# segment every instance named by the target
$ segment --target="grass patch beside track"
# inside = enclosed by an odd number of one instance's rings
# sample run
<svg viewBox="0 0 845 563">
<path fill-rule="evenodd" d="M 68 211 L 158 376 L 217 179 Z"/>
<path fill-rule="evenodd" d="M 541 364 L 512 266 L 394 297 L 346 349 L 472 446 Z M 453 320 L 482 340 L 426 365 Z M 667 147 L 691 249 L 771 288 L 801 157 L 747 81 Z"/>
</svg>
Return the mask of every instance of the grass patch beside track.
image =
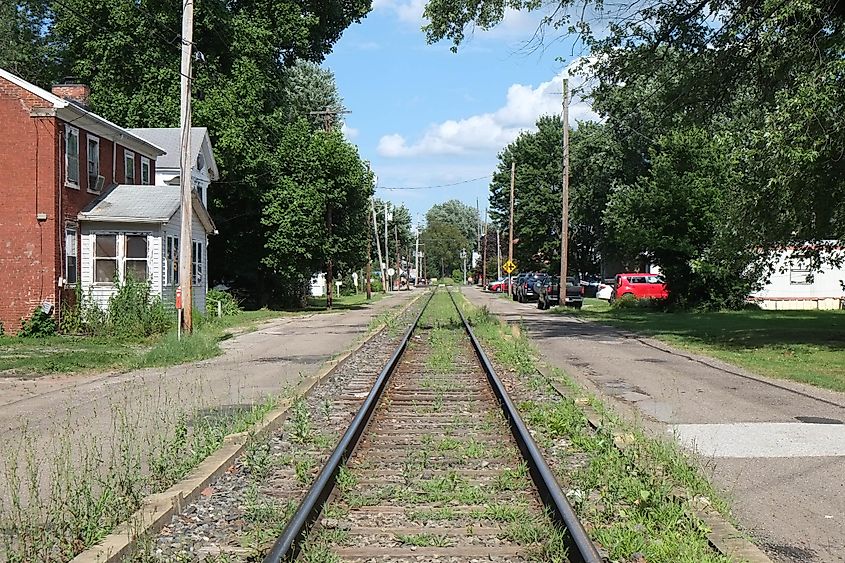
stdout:
<svg viewBox="0 0 845 563">
<path fill-rule="evenodd" d="M 593 396 L 590 400 L 595 409 L 603 415 L 605 423 L 597 432 L 590 427 L 583 412 L 572 399 L 560 397 L 545 378 L 536 371 L 536 352 L 518 327 L 507 327 L 484 308 L 476 308 L 460 295 L 459 303 L 478 337 L 503 371 L 500 376 L 516 379 L 509 384 L 513 400 L 518 402 L 523 417 L 552 467 L 589 534 L 607 550 L 612 560 L 627 560 L 636 553 L 641 553 L 651 563 L 722 563 L 730 560 L 716 553 L 709 545 L 704 524 L 689 515 L 687 501 L 675 493 L 682 492 L 686 498 L 707 498 L 723 514 L 728 514 L 728 508 L 704 476 L 701 465 L 673 444 L 649 438 L 638 428 L 619 419 Z M 563 372 L 555 371 L 552 376 L 571 390 L 571 397 L 583 397 L 589 395 Z M 614 431 L 629 434 L 633 441 L 621 451 L 614 444 Z"/>
<path fill-rule="evenodd" d="M 552 312 L 571 315 L 634 332 L 666 342 L 674 346 L 714 357 L 762 375 L 805 383 L 838 391 L 845 391 L 845 311 L 776 311 L 754 310 L 707 312 L 663 312 L 641 308 L 612 309 L 602 300 L 587 299 L 581 311 L 558 307 Z"/>
</svg>

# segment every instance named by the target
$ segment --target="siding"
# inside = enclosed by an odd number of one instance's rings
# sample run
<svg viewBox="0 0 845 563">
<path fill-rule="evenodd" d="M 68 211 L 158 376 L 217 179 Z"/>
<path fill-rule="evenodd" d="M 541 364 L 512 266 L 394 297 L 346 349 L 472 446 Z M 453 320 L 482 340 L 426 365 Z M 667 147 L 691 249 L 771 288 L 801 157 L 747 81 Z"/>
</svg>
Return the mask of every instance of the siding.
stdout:
<svg viewBox="0 0 845 563">
<path fill-rule="evenodd" d="M 205 313 L 208 276 L 208 237 L 202 224 L 197 217 L 195 212 L 192 223 L 192 239 L 203 244 L 203 278 L 200 284 L 192 285 L 194 308 Z M 164 227 L 163 244 L 161 248 L 165 248 L 167 236 L 180 237 L 181 225 L 181 215 L 178 210 L 171 219 Z M 163 286 L 162 297 L 166 304 L 175 307 L 175 286 Z M 164 253 L 161 252 L 161 266 L 162 284 L 164 280 Z"/>
</svg>

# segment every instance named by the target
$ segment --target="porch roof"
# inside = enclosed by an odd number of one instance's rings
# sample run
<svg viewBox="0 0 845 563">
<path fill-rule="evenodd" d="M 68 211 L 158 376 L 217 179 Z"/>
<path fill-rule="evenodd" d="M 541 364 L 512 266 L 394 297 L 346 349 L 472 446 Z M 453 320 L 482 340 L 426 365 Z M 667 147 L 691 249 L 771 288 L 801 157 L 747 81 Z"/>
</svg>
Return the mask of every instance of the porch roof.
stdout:
<svg viewBox="0 0 845 563">
<path fill-rule="evenodd" d="M 95 199 L 79 213 L 78 218 L 82 221 L 139 223 L 168 223 L 181 206 L 180 186 L 126 185 L 118 185 Z M 194 212 L 209 234 L 215 232 L 214 223 L 195 191 L 192 191 L 192 199 Z"/>
</svg>

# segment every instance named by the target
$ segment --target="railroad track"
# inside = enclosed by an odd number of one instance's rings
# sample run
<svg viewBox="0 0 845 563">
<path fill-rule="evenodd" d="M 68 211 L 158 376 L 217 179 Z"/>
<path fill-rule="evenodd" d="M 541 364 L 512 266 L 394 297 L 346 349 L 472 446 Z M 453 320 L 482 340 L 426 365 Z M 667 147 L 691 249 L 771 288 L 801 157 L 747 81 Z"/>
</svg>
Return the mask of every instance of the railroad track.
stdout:
<svg viewBox="0 0 845 563">
<path fill-rule="evenodd" d="M 308 561 L 549 561 L 598 562 L 602 560 L 567 501 L 450 291 L 433 293 L 379 375 L 368 396 L 282 534 L 264 560 L 269 563 L 298 559 Z"/>
</svg>

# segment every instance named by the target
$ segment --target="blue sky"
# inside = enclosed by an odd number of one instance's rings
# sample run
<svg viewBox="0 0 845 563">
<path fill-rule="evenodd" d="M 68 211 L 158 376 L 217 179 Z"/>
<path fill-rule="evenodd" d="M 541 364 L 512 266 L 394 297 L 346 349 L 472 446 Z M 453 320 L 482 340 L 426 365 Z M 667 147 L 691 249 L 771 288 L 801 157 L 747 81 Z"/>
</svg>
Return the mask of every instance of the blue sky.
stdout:
<svg viewBox="0 0 845 563">
<path fill-rule="evenodd" d="M 408 205 L 416 221 L 434 204 L 455 198 L 475 207 L 477 197 L 482 212 L 487 205 L 489 177 L 495 170 L 498 154 L 521 130 L 532 129 L 538 115 L 561 112 L 561 78 L 567 75 L 566 68 L 578 52 L 573 53 L 572 42 L 560 42 L 542 52 L 525 49 L 525 43 L 534 33 L 541 15 L 509 12 L 503 24 L 491 31 L 474 33 L 454 55 L 446 42 L 428 46 L 421 30 L 424 0 L 374 0 L 372 12 L 363 21 L 347 30 L 323 65 L 333 71 L 347 110 L 345 129 L 348 137 L 358 145 L 361 157 L 371 162 L 378 177 L 377 197 Z M 570 109 L 571 121 L 593 117 L 588 104 L 575 98 Z M 383 189 L 441 185 L 481 177 L 485 178 L 445 188 L 387 190 Z"/>
</svg>

